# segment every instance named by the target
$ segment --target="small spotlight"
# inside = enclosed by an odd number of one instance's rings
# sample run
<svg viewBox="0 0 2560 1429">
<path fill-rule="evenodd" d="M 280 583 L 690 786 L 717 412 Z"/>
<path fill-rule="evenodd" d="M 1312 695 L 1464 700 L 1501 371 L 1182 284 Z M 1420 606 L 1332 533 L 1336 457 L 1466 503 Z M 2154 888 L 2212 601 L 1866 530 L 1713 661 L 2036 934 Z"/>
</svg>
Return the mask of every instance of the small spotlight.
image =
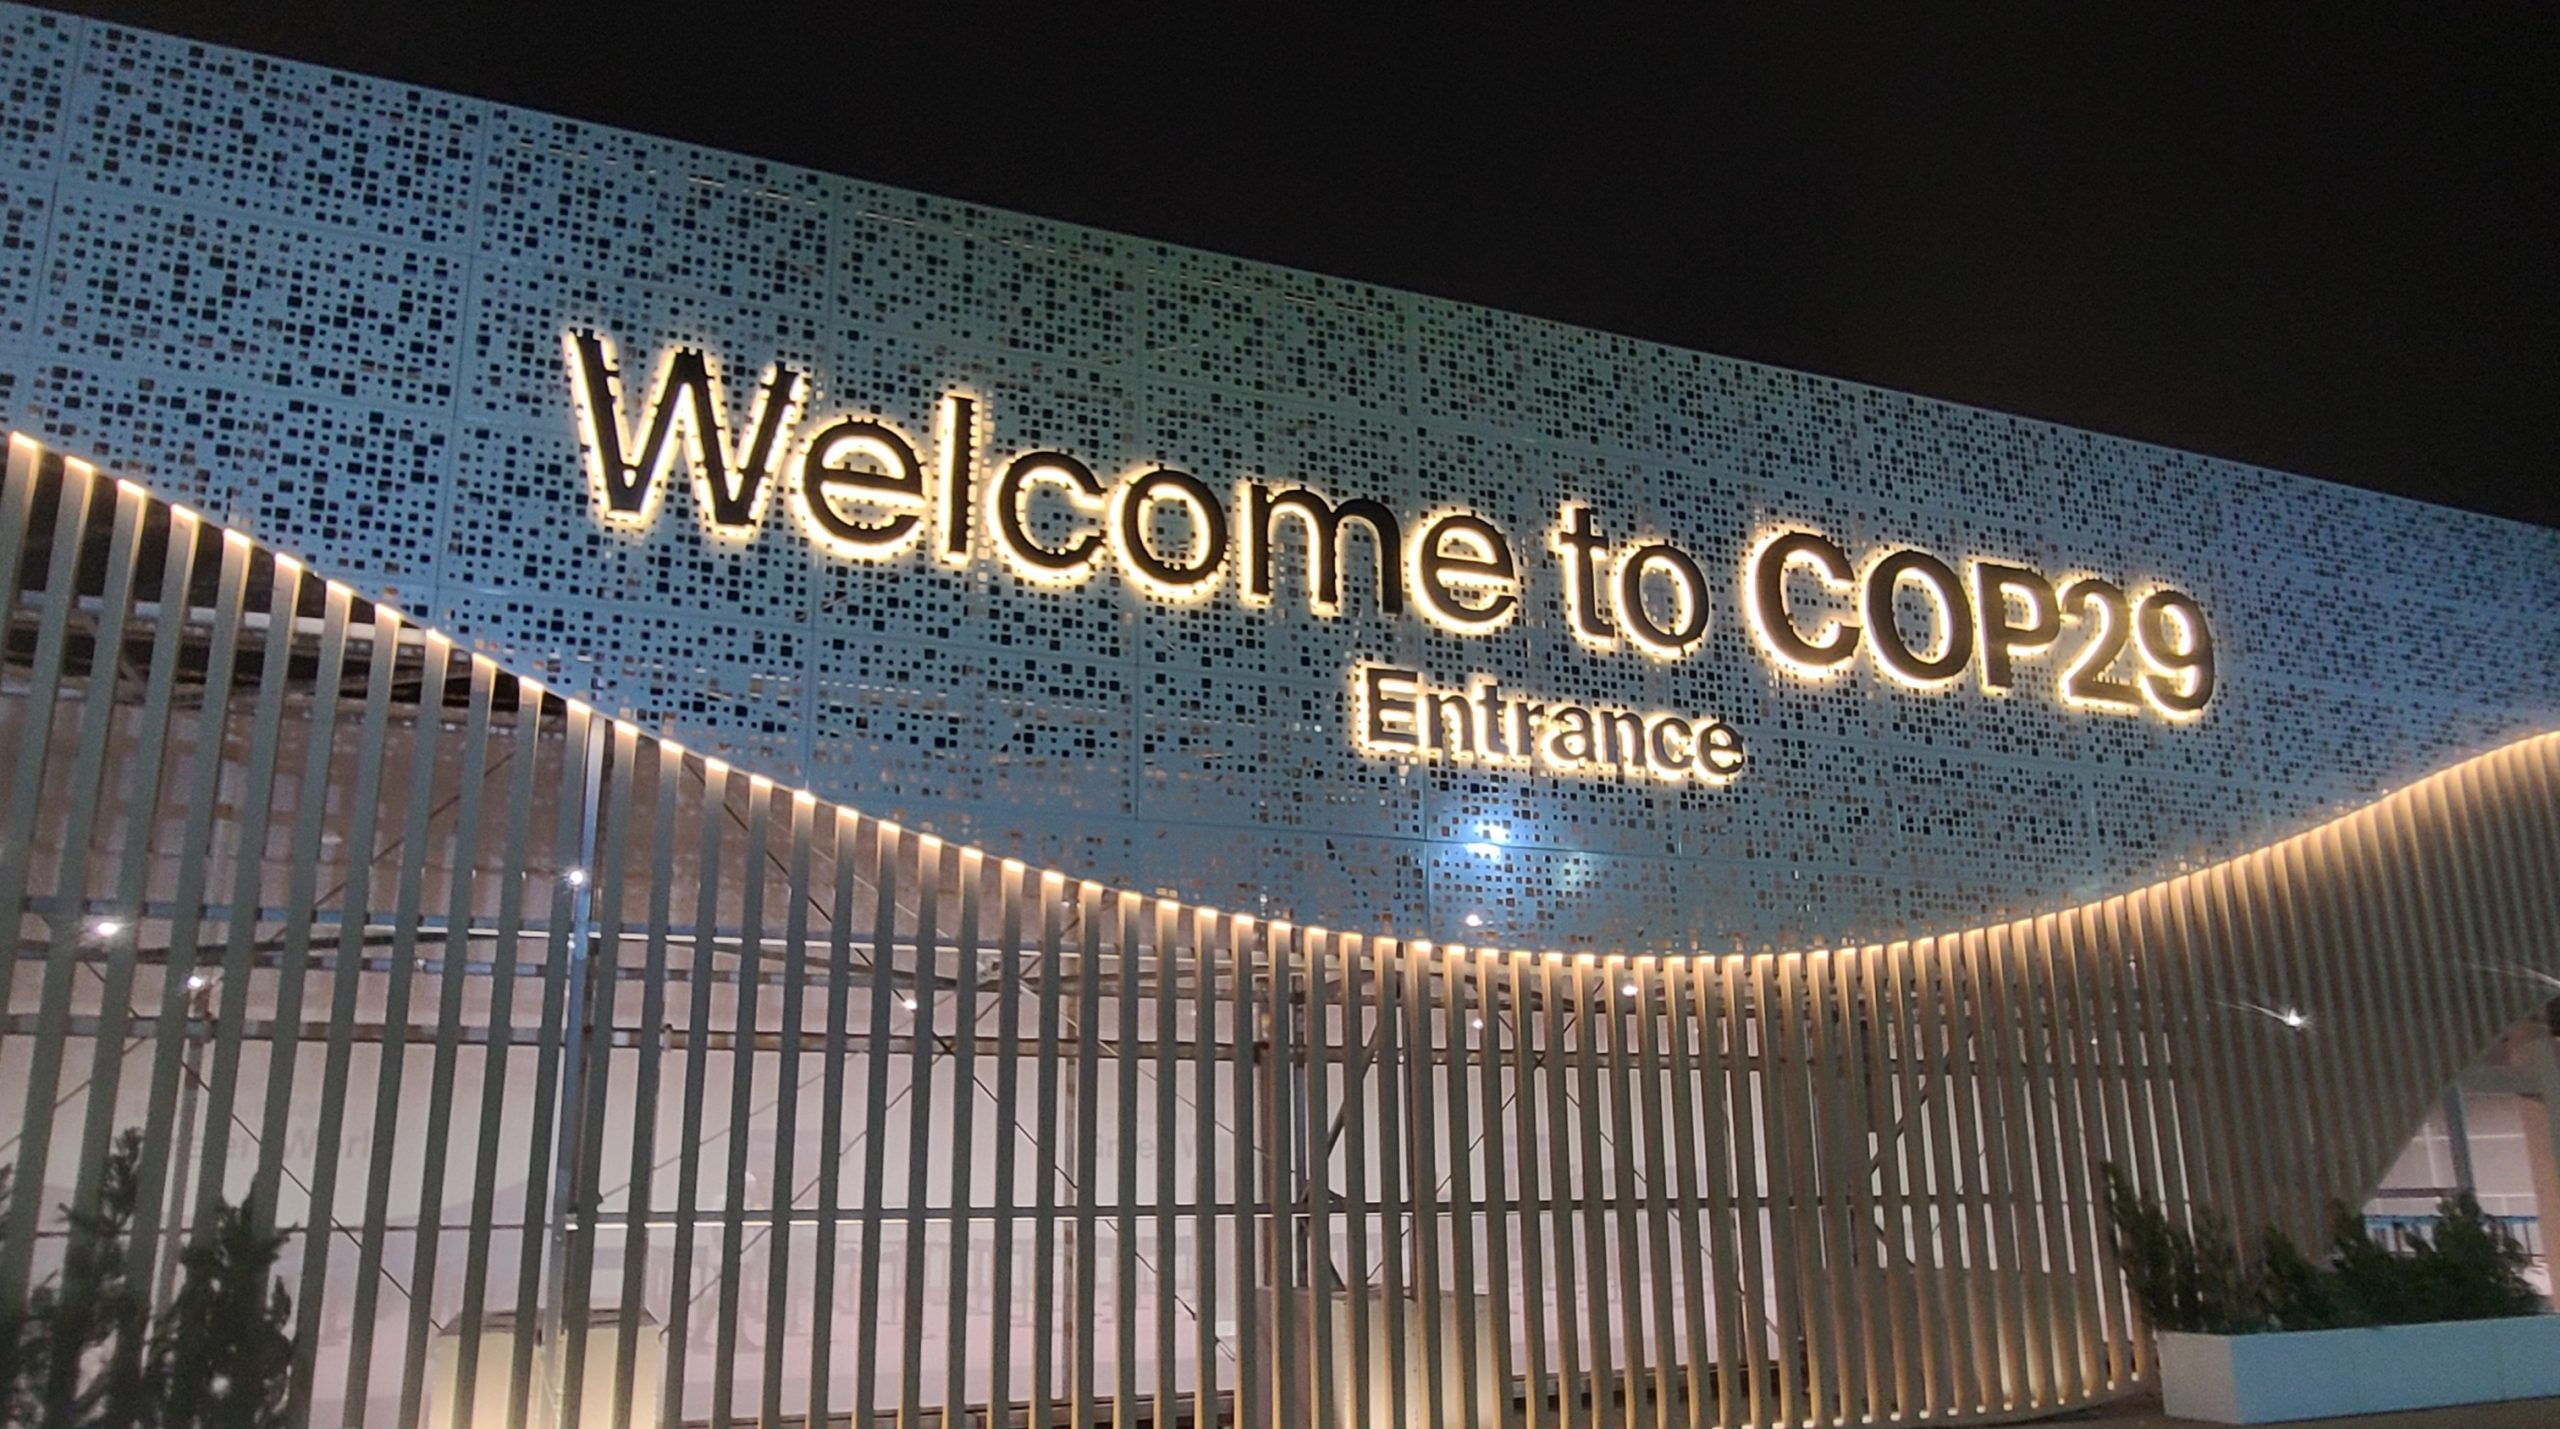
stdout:
<svg viewBox="0 0 2560 1429">
<path fill-rule="evenodd" d="M 112 918 L 99 918 L 92 923 L 92 930 L 97 936 L 105 938 L 114 938 L 123 934 L 126 925 L 120 920 Z"/>
<path fill-rule="evenodd" d="M 201 991 L 210 985 L 211 979 L 209 975 L 202 973 L 194 973 L 187 978 L 186 985 L 189 991 Z"/>
<path fill-rule="evenodd" d="M 2279 1014 L 2278 1020 L 2290 1029 L 2303 1030 L 2309 1025 L 2310 1020 L 2307 1015 L 2298 1009 L 2288 1007 Z"/>
<path fill-rule="evenodd" d="M 905 1008 L 912 1011 L 918 1008 L 918 1001 L 913 997 L 907 997 L 902 1000 Z"/>
<path fill-rule="evenodd" d="M 1629 983 L 1623 986 L 1622 991 L 1625 996 L 1632 997 L 1637 996 L 1639 991 L 1637 985 Z"/>
<path fill-rule="evenodd" d="M 1469 928 L 1481 928 L 1484 924 L 1485 920 L 1482 914 L 1478 912 L 1468 912 L 1463 919 L 1464 925 Z"/>
<path fill-rule="evenodd" d="M 1475 1017 L 1471 1019 L 1471 1026 L 1475 1029 L 1482 1029 L 1485 1025 L 1484 1021 L 1482 1017 Z"/>
<path fill-rule="evenodd" d="M 562 875 L 563 881 L 573 888 L 583 888 L 588 884 L 589 874 L 583 867 L 574 867 L 569 869 Z"/>
</svg>

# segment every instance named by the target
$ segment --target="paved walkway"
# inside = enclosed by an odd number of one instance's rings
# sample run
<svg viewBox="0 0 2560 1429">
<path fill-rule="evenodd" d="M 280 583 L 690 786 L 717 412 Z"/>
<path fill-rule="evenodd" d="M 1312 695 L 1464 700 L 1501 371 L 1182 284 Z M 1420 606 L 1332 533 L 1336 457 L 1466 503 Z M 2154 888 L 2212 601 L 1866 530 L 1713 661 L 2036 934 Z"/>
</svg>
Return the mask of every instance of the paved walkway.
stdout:
<svg viewBox="0 0 2560 1429">
<path fill-rule="evenodd" d="M 2297 1429 L 2439 1429 L 2552 1429 L 2560 1424 L 2560 1399 L 2544 1399 L 2335 1419 L 2294 1421 Z M 2067 1416 L 2048 1422 L 2091 1429 L 2191 1429 L 2198 1421 L 2168 1418 L 2154 1401 Z"/>
</svg>

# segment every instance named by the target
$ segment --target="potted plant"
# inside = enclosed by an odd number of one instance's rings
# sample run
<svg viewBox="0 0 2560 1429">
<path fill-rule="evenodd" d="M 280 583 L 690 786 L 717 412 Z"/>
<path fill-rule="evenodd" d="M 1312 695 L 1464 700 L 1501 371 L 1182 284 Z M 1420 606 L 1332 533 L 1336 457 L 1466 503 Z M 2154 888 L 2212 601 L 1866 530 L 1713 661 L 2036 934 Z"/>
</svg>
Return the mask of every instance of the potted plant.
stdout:
<svg viewBox="0 0 2560 1429">
<path fill-rule="evenodd" d="M 2560 1395 L 2560 1316 L 2548 1316 L 2522 1276 L 2526 1253 L 2466 1192 L 2441 1202 L 2432 1230 L 2410 1233 L 2405 1252 L 2375 1243 L 2359 1215 L 2334 1205 L 2330 1243 L 2318 1261 L 2271 1227 L 2255 1260 L 2244 1259 L 2223 1220 L 2203 1207 L 2184 1225 L 2111 1165 L 2105 1171 L 2117 1250 L 2130 1288 L 2157 1336 L 2164 1407 L 2172 1417 L 2247 1424 Z"/>
</svg>

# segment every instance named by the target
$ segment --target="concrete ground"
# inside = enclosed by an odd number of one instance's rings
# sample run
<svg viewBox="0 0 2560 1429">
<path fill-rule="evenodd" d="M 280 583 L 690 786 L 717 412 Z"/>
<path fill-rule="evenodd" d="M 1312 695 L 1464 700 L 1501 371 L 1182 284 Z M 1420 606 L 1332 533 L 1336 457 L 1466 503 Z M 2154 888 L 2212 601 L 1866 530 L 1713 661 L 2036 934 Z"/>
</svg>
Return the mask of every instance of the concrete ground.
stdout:
<svg viewBox="0 0 2560 1429">
<path fill-rule="evenodd" d="M 2552 1429 L 2560 1424 L 2560 1399 L 2542 1399 L 2346 1418 L 2294 1421 L 2296 1429 L 2425 1429 Z M 2166 1417 L 2155 1400 L 2064 1416 L 2045 1422 L 2091 1429 L 2188 1429 L 2199 1421 Z"/>
</svg>

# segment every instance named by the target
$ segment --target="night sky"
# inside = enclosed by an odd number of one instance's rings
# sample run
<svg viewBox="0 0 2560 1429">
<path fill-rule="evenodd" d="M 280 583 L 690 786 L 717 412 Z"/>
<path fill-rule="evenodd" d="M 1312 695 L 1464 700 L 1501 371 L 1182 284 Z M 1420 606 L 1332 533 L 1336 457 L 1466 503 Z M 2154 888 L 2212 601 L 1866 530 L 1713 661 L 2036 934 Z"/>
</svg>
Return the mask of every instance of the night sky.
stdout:
<svg viewBox="0 0 2560 1429">
<path fill-rule="evenodd" d="M 1288 7 L 1195 6 L 1141 27 L 1102 7 L 771 6 L 573 7 L 182 0 L 62 8 L 942 194 L 1969 403 L 2560 526 L 2560 9 L 2552 6 L 1992 5 L 1767 10 L 1680 24 L 1611 25 L 1548 6 L 1498 21 L 1476 6 L 1460 31 L 1383 30 L 1390 6 L 1340 25 Z"/>
</svg>

